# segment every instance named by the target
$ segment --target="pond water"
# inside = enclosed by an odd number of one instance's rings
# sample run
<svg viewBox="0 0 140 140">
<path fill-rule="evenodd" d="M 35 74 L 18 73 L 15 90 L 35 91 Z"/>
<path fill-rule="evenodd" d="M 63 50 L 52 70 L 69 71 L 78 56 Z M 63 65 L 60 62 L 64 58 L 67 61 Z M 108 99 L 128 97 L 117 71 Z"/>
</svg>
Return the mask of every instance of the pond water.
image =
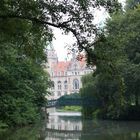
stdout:
<svg viewBox="0 0 140 140">
<path fill-rule="evenodd" d="M 13 130 L 9 130 L 4 132 L 0 132 L 0 140 L 140 140 L 140 122 L 128 122 L 120 121 L 122 122 L 114 121 L 107 121 L 87 120 L 82 120 L 80 112 L 58 112 L 56 111 L 52 112 L 51 110 L 50 115 L 48 121 L 42 125 L 42 127 L 36 126 L 38 127 L 26 127 L 21 129 Z"/>
</svg>

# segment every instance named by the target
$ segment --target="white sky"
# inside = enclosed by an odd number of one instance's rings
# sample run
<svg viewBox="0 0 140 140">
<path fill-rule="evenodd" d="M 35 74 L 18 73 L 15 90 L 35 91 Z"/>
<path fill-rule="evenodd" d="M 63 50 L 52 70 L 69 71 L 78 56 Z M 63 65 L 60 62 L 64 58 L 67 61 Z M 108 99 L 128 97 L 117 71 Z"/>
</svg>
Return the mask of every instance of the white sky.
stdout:
<svg viewBox="0 0 140 140">
<path fill-rule="evenodd" d="M 71 35 L 73 34 L 64 35 L 60 29 L 54 28 L 53 27 L 53 31 L 55 38 L 55 40 L 54 38 L 52 43 L 54 47 L 54 49 L 55 49 L 59 59 L 59 61 L 63 61 L 67 58 L 68 60 L 70 57 L 71 56 L 67 56 L 67 52 L 68 54 L 66 47 L 67 45 L 71 45 L 77 40 Z M 95 23 L 97 23 L 102 24 L 102 23 L 105 18 L 105 10 L 100 10 L 102 11 L 97 11 L 96 17 L 95 19 Z M 125 0 L 119 0 L 120 3 L 121 1 L 124 5 Z"/>
</svg>

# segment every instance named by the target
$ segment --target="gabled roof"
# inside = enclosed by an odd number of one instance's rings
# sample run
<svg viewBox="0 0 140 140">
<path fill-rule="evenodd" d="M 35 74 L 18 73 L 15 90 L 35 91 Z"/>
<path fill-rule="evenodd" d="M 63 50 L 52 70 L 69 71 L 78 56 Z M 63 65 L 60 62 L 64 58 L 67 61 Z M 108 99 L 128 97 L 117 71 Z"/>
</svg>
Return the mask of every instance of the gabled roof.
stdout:
<svg viewBox="0 0 140 140">
<path fill-rule="evenodd" d="M 71 66 L 72 63 L 75 63 L 71 61 L 59 61 L 58 63 L 53 65 L 52 68 L 54 72 L 64 72 L 68 70 Z M 82 61 L 77 61 L 78 65 L 79 65 L 80 69 L 84 69 L 86 65 L 86 61 L 84 60 L 80 60 Z"/>
<path fill-rule="evenodd" d="M 61 61 L 59 62 L 55 65 L 52 66 L 54 71 L 60 72 L 61 71 L 62 72 L 63 70 L 63 72 L 68 70 L 67 69 L 70 63 L 70 61 Z"/>
</svg>

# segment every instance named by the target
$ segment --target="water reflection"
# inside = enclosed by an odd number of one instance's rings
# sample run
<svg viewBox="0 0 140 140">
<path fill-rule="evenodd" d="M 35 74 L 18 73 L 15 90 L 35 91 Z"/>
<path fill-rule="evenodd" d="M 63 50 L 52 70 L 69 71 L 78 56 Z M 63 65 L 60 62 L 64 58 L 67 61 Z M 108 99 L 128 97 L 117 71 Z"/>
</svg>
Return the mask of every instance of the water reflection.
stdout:
<svg viewBox="0 0 140 140">
<path fill-rule="evenodd" d="M 55 111 L 55 114 L 51 114 L 50 119 L 50 120 L 47 124 L 46 128 L 47 132 L 47 135 L 45 140 L 87 140 L 131 140 L 139 140 L 140 138 L 140 122 L 124 122 L 112 121 L 108 121 L 82 120 L 81 116 L 75 116 L 74 112 L 69 115 L 71 116 L 66 115 L 63 113 L 56 113 Z"/>
<path fill-rule="evenodd" d="M 51 115 L 49 118 L 49 120 L 47 124 L 46 123 L 46 128 L 52 130 L 50 129 L 59 130 L 63 130 L 72 131 L 77 130 L 81 131 L 82 129 L 82 127 L 81 116 L 74 116 L 74 113 L 73 116 L 63 116 L 59 114 L 57 115 Z"/>
<path fill-rule="evenodd" d="M 13 130 L 8 131 L 0 133 L 0 140 L 140 140 L 140 122 L 126 122 L 108 121 L 82 120 L 80 115 L 78 112 L 77 114 L 73 113 L 59 113 L 55 112 L 50 115 L 49 120 L 47 123 L 45 123 L 43 127 L 29 127 L 21 129 Z"/>
<path fill-rule="evenodd" d="M 83 124 L 83 128 L 81 138 L 80 140 L 112 140 L 139 140 L 140 138 L 140 122 L 127 122 L 103 121 L 84 121 Z"/>
<path fill-rule="evenodd" d="M 0 130 L 0 140 L 45 140 L 46 134 L 45 136 L 43 132 L 42 134 L 42 130 L 37 128 L 38 127 L 24 127 L 26 128 L 22 128 L 15 130 L 14 129 L 1 132 Z"/>
</svg>

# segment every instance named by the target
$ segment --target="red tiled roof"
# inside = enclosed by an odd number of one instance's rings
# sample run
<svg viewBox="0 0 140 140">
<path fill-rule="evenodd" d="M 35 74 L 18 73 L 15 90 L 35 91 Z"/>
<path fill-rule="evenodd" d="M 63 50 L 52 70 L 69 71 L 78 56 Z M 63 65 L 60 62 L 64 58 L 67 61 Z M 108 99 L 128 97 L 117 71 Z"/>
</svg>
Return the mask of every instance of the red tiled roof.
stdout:
<svg viewBox="0 0 140 140">
<path fill-rule="evenodd" d="M 66 61 L 61 61 L 57 63 L 58 64 L 53 66 L 54 71 L 61 72 L 62 72 L 66 71 L 68 66 L 69 66 L 70 62 L 71 61 L 64 62 Z"/>
<path fill-rule="evenodd" d="M 68 68 L 72 62 L 70 61 L 61 61 L 51 67 L 53 68 L 53 69 L 55 73 L 62 72 L 68 71 L 67 70 Z M 86 61 L 84 60 L 80 60 L 82 61 L 78 61 L 80 65 L 80 69 L 84 68 L 86 64 Z"/>
</svg>

